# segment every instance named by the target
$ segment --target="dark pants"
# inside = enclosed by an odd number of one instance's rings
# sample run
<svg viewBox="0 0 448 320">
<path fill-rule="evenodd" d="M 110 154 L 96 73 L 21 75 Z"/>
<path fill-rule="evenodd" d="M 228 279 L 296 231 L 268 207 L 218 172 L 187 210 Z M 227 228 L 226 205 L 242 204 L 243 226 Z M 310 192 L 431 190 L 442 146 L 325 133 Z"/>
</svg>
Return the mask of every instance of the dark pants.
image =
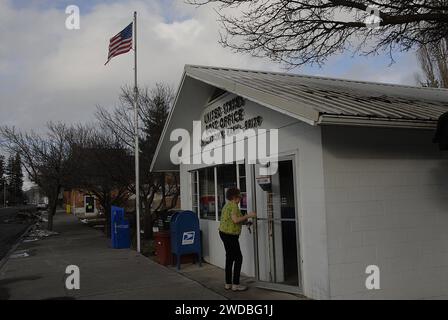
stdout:
<svg viewBox="0 0 448 320">
<path fill-rule="evenodd" d="M 220 231 L 219 233 L 224 245 L 226 253 L 226 259 L 225 272 L 226 284 L 231 284 L 240 285 L 240 276 L 243 257 L 240 248 L 239 239 L 239 235 L 232 235 L 224 233 Z M 233 269 L 233 282 L 232 279 L 232 267 Z"/>
</svg>

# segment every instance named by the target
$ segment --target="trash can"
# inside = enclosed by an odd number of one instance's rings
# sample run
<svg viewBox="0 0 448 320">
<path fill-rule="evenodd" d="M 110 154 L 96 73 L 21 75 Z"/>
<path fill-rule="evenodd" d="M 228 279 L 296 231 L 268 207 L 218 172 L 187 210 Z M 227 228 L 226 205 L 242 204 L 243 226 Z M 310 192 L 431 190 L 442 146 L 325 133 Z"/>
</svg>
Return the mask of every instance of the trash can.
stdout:
<svg viewBox="0 0 448 320">
<path fill-rule="evenodd" d="M 166 266 L 171 265 L 172 261 L 170 233 L 169 231 L 162 231 L 154 233 L 154 240 L 156 260 L 159 264 Z"/>
<path fill-rule="evenodd" d="M 156 260 L 159 264 L 166 266 L 175 264 L 177 262 L 172 253 L 171 248 L 171 237 L 170 228 L 171 218 L 182 210 L 177 210 L 164 210 L 158 213 L 159 219 L 156 220 L 155 228 L 154 237 L 154 244 Z M 181 257 L 181 263 L 193 263 L 195 259 L 194 255 L 190 254 Z"/>
<path fill-rule="evenodd" d="M 171 252 L 176 258 L 177 269 L 179 270 L 182 256 L 190 254 L 195 254 L 199 263 L 199 266 L 201 266 L 202 257 L 201 252 L 201 236 L 197 214 L 191 211 L 181 211 L 174 214 L 171 218 L 170 228 L 171 240 Z"/>
<path fill-rule="evenodd" d="M 115 207 L 111 207 L 111 240 L 113 248 L 118 249 L 130 248 L 130 238 L 129 221 L 125 217 L 125 212 L 123 208 Z"/>
</svg>

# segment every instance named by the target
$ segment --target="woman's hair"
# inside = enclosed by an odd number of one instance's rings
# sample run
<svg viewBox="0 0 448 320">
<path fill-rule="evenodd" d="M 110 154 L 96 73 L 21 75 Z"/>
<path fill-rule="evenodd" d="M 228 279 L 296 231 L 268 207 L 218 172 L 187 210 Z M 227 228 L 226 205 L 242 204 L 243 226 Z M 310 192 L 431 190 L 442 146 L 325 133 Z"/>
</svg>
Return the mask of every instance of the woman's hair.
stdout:
<svg viewBox="0 0 448 320">
<path fill-rule="evenodd" d="M 240 197 L 241 195 L 240 190 L 236 188 L 231 188 L 227 190 L 226 195 L 227 200 L 231 201 L 232 200 L 237 197 Z"/>
</svg>

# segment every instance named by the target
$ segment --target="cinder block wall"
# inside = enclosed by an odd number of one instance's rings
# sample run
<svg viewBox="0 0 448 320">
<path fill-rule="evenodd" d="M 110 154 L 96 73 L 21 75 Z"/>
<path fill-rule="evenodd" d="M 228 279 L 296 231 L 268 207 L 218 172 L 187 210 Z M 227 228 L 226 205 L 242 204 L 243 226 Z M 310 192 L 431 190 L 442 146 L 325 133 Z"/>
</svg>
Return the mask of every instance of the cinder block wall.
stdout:
<svg viewBox="0 0 448 320">
<path fill-rule="evenodd" d="M 448 160 L 446 154 L 438 150 L 438 146 L 432 143 L 433 132 L 420 130 L 344 127 L 328 126 L 322 131 L 325 190 L 330 288 L 331 298 L 340 299 L 403 299 L 448 298 Z M 367 276 L 365 272 L 368 265 L 377 265 L 380 269 L 380 290 L 366 290 L 365 283 Z"/>
</svg>

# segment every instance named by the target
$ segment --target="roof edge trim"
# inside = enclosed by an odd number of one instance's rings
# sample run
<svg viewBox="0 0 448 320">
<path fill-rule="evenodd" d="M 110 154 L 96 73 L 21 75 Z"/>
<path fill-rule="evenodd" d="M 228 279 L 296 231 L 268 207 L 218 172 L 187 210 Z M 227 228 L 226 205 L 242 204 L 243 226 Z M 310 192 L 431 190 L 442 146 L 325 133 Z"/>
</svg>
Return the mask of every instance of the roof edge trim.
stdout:
<svg viewBox="0 0 448 320">
<path fill-rule="evenodd" d="M 417 89 L 429 91 L 437 91 L 444 92 L 448 91 L 448 88 L 441 88 L 427 87 L 415 86 L 407 84 L 390 83 L 386 82 L 380 82 L 361 80 L 350 79 L 339 77 L 321 76 L 306 74 L 302 74 L 292 73 L 277 71 L 270 71 L 242 68 L 222 67 L 203 65 L 188 64 L 184 67 L 191 69 L 203 69 L 226 70 L 238 71 L 269 74 L 282 75 L 292 77 L 301 77 L 313 79 L 317 79 L 326 80 L 347 82 L 352 83 L 356 83 L 370 85 L 375 85 L 393 87 L 397 87 L 413 89 Z"/>
<path fill-rule="evenodd" d="M 359 126 L 382 127 L 403 128 L 422 129 L 426 129 L 428 130 L 437 128 L 437 121 L 429 121 L 407 120 L 379 118 L 377 119 L 371 118 L 351 117 L 341 116 L 321 115 L 318 124 L 321 125 L 338 125 Z"/>
<path fill-rule="evenodd" d="M 153 169 L 157 160 L 159 153 L 161 147 L 165 137 L 166 133 L 167 130 L 170 124 L 172 116 L 174 113 L 175 108 L 178 102 L 178 99 L 184 83 L 186 76 L 186 72 L 184 71 L 179 85 L 177 90 L 175 99 L 167 119 L 166 120 L 163 130 L 158 142 L 150 167 L 150 172 L 161 172 L 159 171 L 153 171 Z"/>
</svg>

